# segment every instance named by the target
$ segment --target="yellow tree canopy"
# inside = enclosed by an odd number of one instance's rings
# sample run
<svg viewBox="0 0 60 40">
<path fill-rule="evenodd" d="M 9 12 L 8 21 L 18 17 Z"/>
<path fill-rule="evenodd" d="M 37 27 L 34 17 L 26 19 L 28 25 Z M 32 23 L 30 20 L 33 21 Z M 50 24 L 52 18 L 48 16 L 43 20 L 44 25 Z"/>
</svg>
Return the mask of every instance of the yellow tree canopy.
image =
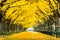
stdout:
<svg viewBox="0 0 60 40">
<path fill-rule="evenodd" d="M 38 24 L 37 21 L 41 22 L 39 23 L 44 23 L 44 19 L 45 20 L 49 19 L 49 15 L 52 15 L 52 17 L 54 13 L 52 13 L 54 12 L 52 11 L 57 9 L 57 4 L 56 6 L 57 1 L 55 0 L 6 0 L 8 1 L 4 2 L 4 6 L 2 8 L 2 12 L 3 10 L 6 15 L 5 16 L 4 15 L 5 19 L 9 20 L 7 19 L 11 19 L 10 25 L 13 21 L 13 24 L 21 24 L 25 27 L 33 27 Z M 52 5 L 54 6 L 51 6 Z M 54 9 L 53 10 L 53 8 L 54 8 Z"/>
<path fill-rule="evenodd" d="M 3 0 L 0 0 L 0 4 L 1 2 Z"/>
</svg>

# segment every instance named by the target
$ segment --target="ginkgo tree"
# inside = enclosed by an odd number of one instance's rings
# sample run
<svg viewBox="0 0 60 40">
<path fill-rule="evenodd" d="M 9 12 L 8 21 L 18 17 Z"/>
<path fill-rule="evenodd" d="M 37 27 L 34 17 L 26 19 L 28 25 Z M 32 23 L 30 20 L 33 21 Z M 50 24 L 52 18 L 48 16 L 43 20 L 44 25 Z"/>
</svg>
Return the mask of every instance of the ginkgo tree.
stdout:
<svg viewBox="0 0 60 40">
<path fill-rule="evenodd" d="M 39 23 L 36 22 L 39 21 L 40 23 L 44 24 L 44 23 L 46 20 L 52 19 L 54 21 L 55 19 L 54 19 L 54 14 L 58 14 L 58 13 L 55 13 L 55 11 L 57 10 L 57 5 L 58 5 L 58 2 L 56 0 L 5 0 L 5 1 L 1 1 L 1 3 L 3 3 L 3 5 L 1 9 L 3 12 L 2 12 L 4 20 L 6 20 L 7 22 L 9 22 L 9 25 L 11 25 L 11 24 L 22 24 L 24 28 L 28 28 L 28 27 L 34 27 L 35 25 L 38 25 L 38 24 L 40 25 Z M 50 16 L 52 16 L 52 18 Z M 59 9 L 59 8 L 58 9 Z M 9 21 L 10 20 L 10 21 Z"/>
</svg>

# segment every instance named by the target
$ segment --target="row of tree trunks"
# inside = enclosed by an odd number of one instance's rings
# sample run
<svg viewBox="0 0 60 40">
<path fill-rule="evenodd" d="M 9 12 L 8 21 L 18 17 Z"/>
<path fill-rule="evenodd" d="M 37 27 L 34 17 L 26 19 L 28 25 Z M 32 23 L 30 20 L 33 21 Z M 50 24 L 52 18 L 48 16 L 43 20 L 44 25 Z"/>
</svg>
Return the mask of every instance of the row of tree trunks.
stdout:
<svg viewBox="0 0 60 40">
<path fill-rule="evenodd" d="M 55 27 L 56 33 L 56 37 L 60 37 L 60 33 L 59 35 L 60 31 L 59 28 L 60 30 L 60 26 L 58 25 L 60 25 L 59 21 L 60 21 L 58 16 L 56 14 L 55 21 L 56 19 Z"/>
<path fill-rule="evenodd" d="M 21 24 L 16 24 L 8 25 L 10 24 L 6 21 L 2 20 L 2 30 L 1 28 L 2 32 L 2 33 L 7 32 L 15 32 L 22 31 L 22 27 L 23 28 Z"/>
</svg>

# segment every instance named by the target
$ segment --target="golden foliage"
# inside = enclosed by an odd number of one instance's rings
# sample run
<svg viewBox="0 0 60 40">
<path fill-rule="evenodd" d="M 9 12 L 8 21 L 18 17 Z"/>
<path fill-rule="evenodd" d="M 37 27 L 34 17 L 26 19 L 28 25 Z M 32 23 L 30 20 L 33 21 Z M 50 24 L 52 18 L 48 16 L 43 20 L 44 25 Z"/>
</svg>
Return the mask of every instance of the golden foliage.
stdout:
<svg viewBox="0 0 60 40">
<path fill-rule="evenodd" d="M 6 38 L 4 39 L 9 40 L 59 40 L 60 38 L 58 38 L 48 35 L 42 33 L 36 32 L 21 32 L 23 33 L 13 34 L 13 35 Z"/>
<path fill-rule="evenodd" d="M 0 0 L 0 4 L 1 2 L 3 0 Z"/>
<path fill-rule="evenodd" d="M 4 6 L 2 8 L 3 11 L 6 11 L 5 19 L 11 19 L 10 25 L 13 21 L 13 24 L 21 24 L 25 27 L 33 27 L 38 24 L 37 21 L 41 22 L 39 23 L 44 23 L 44 20 L 48 20 L 49 19 L 49 15 L 52 15 L 53 17 L 53 10 L 55 10 L 57 9 L 57 4 L 56 6 L 57 1 L 55 0 L 50 0 L 50 2 L 47 1 L 49 0 L 44 1 L 46 0 L 7 0 L 4 4 Z M 52 8 L 51 10 L 50 5 Z M 51 5 L 50 4 L 51 2 Z M 53 6 L 52 7 L 52 5 L 53 5 Z M 53 8 L 54 8 L 55 9 L 53 9 Z"/>
</svg>

